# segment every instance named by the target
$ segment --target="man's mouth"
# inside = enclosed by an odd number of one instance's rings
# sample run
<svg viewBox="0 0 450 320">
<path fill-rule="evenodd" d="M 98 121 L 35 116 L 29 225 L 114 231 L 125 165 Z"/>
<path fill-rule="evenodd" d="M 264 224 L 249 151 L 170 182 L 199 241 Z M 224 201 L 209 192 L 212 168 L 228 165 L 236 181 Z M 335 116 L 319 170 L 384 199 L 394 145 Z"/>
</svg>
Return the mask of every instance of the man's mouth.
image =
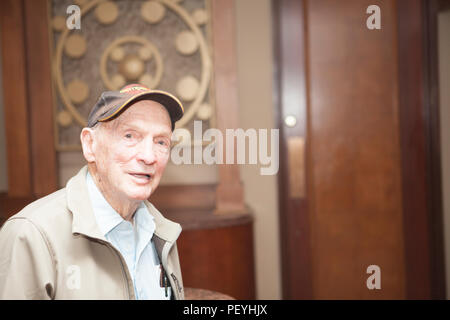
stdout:
<svg viewBox="0 0 450 320">
<path fill-rule="evenodd" d="M 152 176 L 152 174 L 142 173 L 131 173 L 129 174 L 134 177 L 139 180 L 137 181 L 143 182 L 147 182 L 151 180 Z"/>
</svg>

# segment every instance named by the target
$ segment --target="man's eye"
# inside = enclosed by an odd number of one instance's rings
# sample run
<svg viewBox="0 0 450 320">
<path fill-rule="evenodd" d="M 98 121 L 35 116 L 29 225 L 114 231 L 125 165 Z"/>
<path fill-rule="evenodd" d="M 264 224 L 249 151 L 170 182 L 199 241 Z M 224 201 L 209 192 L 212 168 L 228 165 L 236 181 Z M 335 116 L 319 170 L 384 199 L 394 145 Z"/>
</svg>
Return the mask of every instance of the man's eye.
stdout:
<svg viewBox="0 0 450 320">
<path fill-rule="evenodd" d="M 161 146 L 166 147 L 170 146 L 169 145 L 169 144 L 166 140 L 162 139 L 161 140 L 157 140 L 157 141 L 156 143 Z"/>
<path fill-rule="evenodd" d="M 130 139 L 132 138 L 132 134 L 129 133 L 125 135 L 125 138 Z"/>
</svg>

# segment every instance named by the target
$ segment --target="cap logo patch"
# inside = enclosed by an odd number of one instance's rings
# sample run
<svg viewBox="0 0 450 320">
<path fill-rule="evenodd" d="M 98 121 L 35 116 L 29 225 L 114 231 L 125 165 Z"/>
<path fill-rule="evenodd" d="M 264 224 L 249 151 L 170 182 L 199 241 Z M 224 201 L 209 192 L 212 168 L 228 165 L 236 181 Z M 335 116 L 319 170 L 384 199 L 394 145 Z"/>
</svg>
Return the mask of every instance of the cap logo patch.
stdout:
<svg viewBox="0 0 450 320">
<path fill-rule="evenodd" d="M 121 92 L 119 93 L 132 93 L 133 91 L 137 92 L 142 91 L 146 91 L 151 90 L 143 86 L 128 86 L 119 91 Z"/>
</svg>

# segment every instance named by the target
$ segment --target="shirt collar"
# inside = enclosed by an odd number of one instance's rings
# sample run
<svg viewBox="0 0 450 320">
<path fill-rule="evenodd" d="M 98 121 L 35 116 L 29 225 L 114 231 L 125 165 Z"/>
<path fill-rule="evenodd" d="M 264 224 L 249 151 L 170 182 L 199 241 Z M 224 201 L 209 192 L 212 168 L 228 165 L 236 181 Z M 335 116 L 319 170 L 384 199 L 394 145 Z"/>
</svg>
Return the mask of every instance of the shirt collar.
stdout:
<svg viewBox="0 0 450 320">
<path fill-rule="evenodd" d="M 98 188 L 88 170 L 87 173 L 86 180 L 89 196 L 90 194 L 94 214 L 100 230 L 104 236 L 105 236 L 118 225 L 124 221 L 125 221 L 120 215 L 108 202 Z M 153 220 L 153 216 L 149 213 L 147 208 L 142 201 L 134 215 L 134 221 L 136 228 L 144 230 L 152 235 L 155 230 L 155 225 Z"/>
<path fill-rule="evenodd" d="M 83 234 L 90 237 L 102 240 L 106 240 L 100 229 L 93 212 L 92 201 L 88 201 L 91 197 L 88 190 L 86 177 L 88 172 L 86 164 L 78 173 L 67 182 L 66 186 L 67 206 L 72 215 L 72 234 Z M 146 199 L 144 202 L 155 224 L 155 230 L 153 238 L 155 241 L 155 246 L 158 242 L 157 249 L 160 255 L 163 246 L 165 242 L 175 243 L 180 234 L 182 229 L 180 224 L 172 221 L 166 218 Z"/>
</svg>

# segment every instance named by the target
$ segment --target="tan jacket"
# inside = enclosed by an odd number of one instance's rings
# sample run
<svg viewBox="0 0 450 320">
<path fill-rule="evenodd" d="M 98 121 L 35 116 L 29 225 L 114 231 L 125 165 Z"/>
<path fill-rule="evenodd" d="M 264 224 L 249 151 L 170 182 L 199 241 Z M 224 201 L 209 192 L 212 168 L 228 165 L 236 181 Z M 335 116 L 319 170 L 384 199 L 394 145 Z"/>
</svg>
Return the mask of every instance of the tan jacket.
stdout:
<svg viewBox="0 0 450 320">
<path fill-rule="evenodd" d="M 95 219 L 87 189 L 86 180 L 87 167 L 83 167 L 78 174 L 69 180 L 66 187 L 32 203 L 6 221 L 0 232 L 0 299 L 135 299 L 132 280 L 123 257 L 102 235 Z M 174 299 L 185 299 L 176 242 L 181 230 L 181 226 L 163 217 L 153 205 L 146 201 L 149 211 L 154 217 L 156 228 L 153 239 L 161 262 L 169 279 Z"/>
</svg>

